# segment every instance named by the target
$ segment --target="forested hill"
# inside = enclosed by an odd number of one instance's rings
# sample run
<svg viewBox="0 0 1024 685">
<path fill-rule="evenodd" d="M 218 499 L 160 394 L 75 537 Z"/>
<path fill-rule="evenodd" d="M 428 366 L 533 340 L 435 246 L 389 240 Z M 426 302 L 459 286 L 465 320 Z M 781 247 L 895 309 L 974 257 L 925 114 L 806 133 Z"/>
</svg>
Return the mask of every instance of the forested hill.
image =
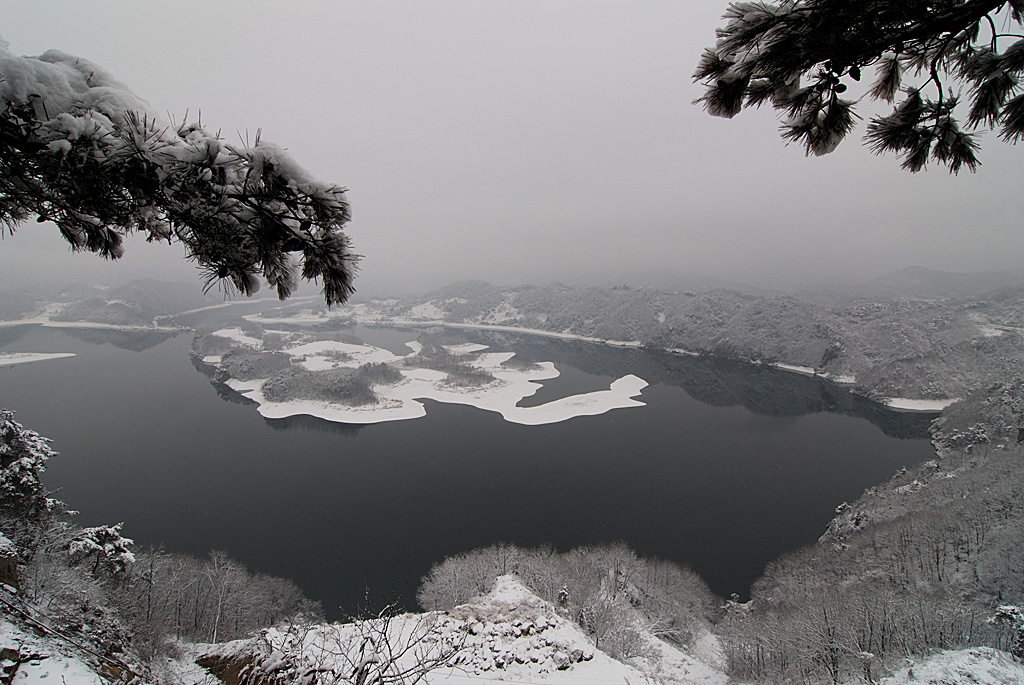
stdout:
<svg viewBox="0 0 1024 685">
<path fill-rule="evenodd" d="M 388 301 L 382 312 L 393 320 L 439 320 L 446 323 L 509 326 L 618 341 L 638 342 L 642 345 L 753 361 L 776 362 L 807 367 L 834 379 L 855 378 L 859 391 L 871 397 L 960 398 L 983 383 L 1000 381 L 1020 373 L 1024 350 L 1024 286 L 1012 285 L 979 294 L 920 297 L 877 297 L 752 294 L 724 288 L 698 292 L 673 293 L 646 288 L 574 288 L 558 284 L 543 286 L 497 286 L 478 281 L 457 283 L 419 297 Z"/>
<path fill-rule="evenodd" d="M 313 314 L 323 322 L 355 316 L 364 322 L 472 325 L 529 329 L 739 360 L 800 366 L 834 380 L 854 383 L 856 393 L 877 400 L 894 397 L 933 400 L 963 398 L 976 388 L 1013 378 L 1024 372 L 1024 275 L 1016 273 L 950 274 L 913 267 L 876 279 L 841 295 L 823 291 L 779 295 L 742 288 L 715 287 L 678 292 L 625 286 L 576 288 L 556 283 L 543 286 L 498 286 L 479 281 L 459 282 L 420 296 L 371 301 L 357 308 L 341 307 L 328 312 L 305 297 L 284 304 L 267 315 Z M 63 322 L 94 322 L 117 327 L 177 326 L 176 313 L 224 304 L 216 294 L 204 297 L 198 286 L 143 280 L 100 292 L 87 289 L 40 298 L 27 292 L 4 298 L 13 309 L 8 318 L 31 317 L 46 307 L 51 320 Z"/>
<path fill-rule="evenodd" d="M 143 328 L 155 326 L 159 317 L 202 307 L 215 306 L 224 302 L 224 295 L 216 290 L 204 293 L 200 283 L 187 281 L 171 282 L 152 279 L 137 279 L 114 287 L 109 287 L 70 282 L 21 284 L 6 282 L 0 284 L 0 320 L 16 322 L 20 320 L 39 321 L 43 318 L 62 323 L 85 322 L 125 328 Z"/>
</svg>

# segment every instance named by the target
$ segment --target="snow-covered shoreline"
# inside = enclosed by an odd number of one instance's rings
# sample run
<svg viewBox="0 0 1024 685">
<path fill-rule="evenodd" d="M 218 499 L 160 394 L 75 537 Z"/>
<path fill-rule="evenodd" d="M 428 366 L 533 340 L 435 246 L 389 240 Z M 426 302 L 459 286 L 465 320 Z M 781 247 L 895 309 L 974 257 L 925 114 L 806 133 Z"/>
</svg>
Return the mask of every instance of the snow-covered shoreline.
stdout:
<svg viewBox="0 0 1024 685">
<path fill-rule="evenodd" d="M 930 400 L 922 399 L 896 398 L 886 398 L 882 403 L 887 407 L 894 410 L 909 412 L 941 412 L 947 407 L 960 400 L 957 398 L 951 398 Z"/>
<path fill-rule="evenodd" d="M 266 418 L 279 419 L 297 415 L 308 415 L 330 421 L 354 424 L 367 424 L 418 418 L 426 414 L 425 400 L 466 405 L 501 414 L 505 420 L 522 425 L 539 425 L 565 421 L 576 417 L 599 415 L 615 409 L 644 406 L 636 397 L 648 383 L 637 376 L 627 375 L 612 382 L 608 389 L 567 396 L 537 406 L 519 407 L 518 402 L 533 395 L 542 387 L 540 382 L 560 376 L 553 363 L 543 362 L 522 368 L 510 368 L 503 365 L 514 356 L 513 352 L 483 352 L 487 346 L 474 344 L 450 346 L 448 351 L 455 355 L 476 355 L 467 362 L 471 368 L 487 374 L 494 379 L 481 385 L 461 386 L 443 371 L 415 364 L 422 347 L 415 341 L 407 342 L 411 354 L 400 356 L 378 347 L 330 341 L 312 341 L 283 350 L 298 364 L 310 371 L 322 371 L 334 368 L 357 368 L 364 364 L 391 364 L 401 372 L 401 382 L 374 386 L 377 402 L 353 406 L 334 402 L 307 399 L 278 402 L 270 401 L 261 390 L 265 379 L 242 380 L 230 378 L 224 384 L 259 404 L 258 412 Z M 262 342 L 235 328 L 215 331 L 213 335 L 229 339 L 246 348 L 257 349 Z M 202 358 L 205 363 L 213 365 L 221 363 L 218 354 Z M 338 361 L 338 353 L 345 355 L 345 361 Z"/>
<path fill-rule="evenodd" d="M 128 331 L 179 332 L 189 329 L 175 326 L 110 324 L 98 322 L 80 321 L 55 321 L 42 316 L 15 320 L 6 320 L 0 321 L 0 328 L 27 325 L 36 325 L 49 328 L 85 329 Z"/>
<path fill-rule="evenodd" d="M 505 332 L 600 344 L 623 348 L 640 348 L 644 345 L 639 341 L 619 341 L 540 329 L 494 324 L 446 322 L 442 319 L 401 319 L 368 312 L 368 305 L 355 305 L 350 307 L 352 320 L 363 325 L 402 328 L 428 328 L 435 327 Z M 897 397 L 874 401 L 893 411 L 935 413 L 958 401 L 957 398 L 938 400 L 931 400 Z M 840 386 L 852 387 L 857 383 L 854 375 L 837 375 L 822 373 L 811 367 L 773 361 L 769 366 L 781 371 L 819 378 Z M 324 323 L 332 317 L 317 315 L 282 317 L 262 317 L 259 313 L 242 317 L 248 320 L 263 324 L 280 324 L 284 323 L 301 324 Z M 688 356 L 700 356 L 700 353 L 680 348 L 658 348 L 663 352 Z"/>
<path fill-rule="evenodd" d="M 210 311 L 223 309 L 238 305 L 242 305 L 267 302 L 273 302 L 278 303 L 281 301 L 276 297 L 264 297 L 260 298 L 248 298 L 244 300 L 229 301 L 214 305 L 210 305 L 186 310 L 171 314 L 157 315 L 154 319 L 154 323 L 160 320 L 167 319 L 172 319 L 177 317 Z M 296 296 L 291 299 L 292 303 L 296 302 L 312 300 L 318 300 L 319 296 Z"/>
<path fill-rule="evenodd" d="M 89 321 L 64 321 L 54 320 L 53 317 L 61 312 L 69 304 L 65 302 L 48 303 L 41 311 L 35 315 L 19 319 L 0 320 L 0 328 L 28 325 L 36 325 L 53 328 L 91 329 L 127 331 L 144 331 L 177 332 L 188 329 L 178 326 L 163 326 L 156 323 L 156 319 L 167 317 L 157 317 L 151 324 L 113 324 Z"/>
<path fill-rule="evenodd" d="M 363 325 L 402 328 L 432 328 L 436 327 L 518 333 L 567 340 L 579 341 L 609 345 L 614 347 L 639 348 L 643 346 L 640 341 L 619 341 L 546 330 L 494 324 L 480 324 L 447 322 L 442 319 L 404 319 L 381 316 L 364 316 L 354 313 L 353 318 L 355 322 Z M 311 315 L 307 316 L 273 317 L 264 317 L 258 314 L 244 316 L 243 318 L 261 324 L 321 324 L 329 321 L 331 317 Z M 670 350 L 682 353 L 682 350 Z"/>
<path fill-rule="evenodd" d="M 496 391 L 461 392 L 444 389 L 437 384 L 440 379 L 422 370 L 419 375 L 397 386 L 376 389 L 383 399 L 374 405 L 352 406 L 313 400 L 297 400 L 285 402 L 269 402 L 259 390 L 262 381 L 245 381 L 229 380 L 226 385 L 259 404 L 258 411 L 265 418 L 280 419 L 298 415 L 307 415 L 335 422 L 354 424 L 370 424 L 419 418 L 426 415 L 426 408 L 420 400 L 427 399 L 445 403 L 466 405 L 501 414 L 504 419 L 512 423 L 532 426 L 562 422 L 576 417 L 600 415 L 614 409 L 645 406 L 643 402 L 634 399 L 648 383 L 636 376 L 628 375 L 614 381 L 607 390 L 564 397 L 538 406 L 526 407 L 515 406 L 521 399 L 534 393 L 540 387 L 531 380 L 503 385 Z"/>
</svg>

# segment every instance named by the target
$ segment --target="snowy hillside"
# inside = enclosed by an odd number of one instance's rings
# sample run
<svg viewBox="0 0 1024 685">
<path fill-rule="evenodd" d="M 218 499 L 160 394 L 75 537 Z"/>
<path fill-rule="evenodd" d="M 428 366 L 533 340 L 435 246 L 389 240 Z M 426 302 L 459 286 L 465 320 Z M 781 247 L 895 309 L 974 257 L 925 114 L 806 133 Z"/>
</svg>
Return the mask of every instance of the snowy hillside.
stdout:
<svg viewBox="0 0 1024 685">
<path fill-rule="evenodd" d="M 774 363 L 856 386 L 857 393 L 879 401 L 898 398 L 951 402 L 974 389 L 1014 373 L 1015 361 L 1023 357 L 1019 312 L 1024 310 L 1024 289 L 1008 286 L 997 291 L 918 299 L 887 292 L 874 299 L 853 296 L 759 295 L 727 289 L 696 292 L 672 293 L 643 288 L 571 288 L 563 285 L 502 287 L 476 281 L 456 284 L 412 299 L 374 301 L 334 310 L 310 309 L 308 304 L 286 305 L 253 320 L 264 323 L 319 324 L 353 322 L 417 326 L 437 325 L 523 331 L 554 337 L 604 341 L 755 362 Z M 979 283 L 997 286 L 1007 281 L 980 279 Z"/>
<path fill-rule="evenodd" d="M 1024 682 L 1024 666 L 1016 661 L 1007 653 L 990 648 L 981 647 L 954 651 L 945 651 L 912 664 L 891 677 L 880 679 L 880 685 L 906 685 L 921 683 L 933 685 L 1017 685 Z"/>
<path fill-rule="evenodd" d="M 97 674 L 94 666 L 89 664 L 85 654 L 76 652 L 70 645 L 56 640 L 35 636 L 4 620 L 0 620 L 0 665 L 2 682 L 24 684 L 66 683 L 70 685 L 102 685 L 105 681 Z"/>
<path fill-rule="evenodd" d="M 537 597 L 512 576 L 501 576 L 490 594 L 449 611 L 404 615 L 355 623 L 283 628 L 264 631 L 259 638 L 196 648 L 197 661 L 221 677 L 255 670 L 277 682 L 311 682 L 315 674 L 354 678 L 364 672 L 368 683 L 378 674 L 384 682 L 400 682 L 400 678 L 417 674 L 421 665 L 436 666 L 425 677 L 429 683 L 466 683 L 503 681 L 519 683 L 705 683 L 710 685 L 728 682 L 726 676 L 716 669 L 650 636 L 648 655 L 629 664 L 616 661 L 596 648 L 576 625 L 558 615 L 553 606 Z"/>
</svg>

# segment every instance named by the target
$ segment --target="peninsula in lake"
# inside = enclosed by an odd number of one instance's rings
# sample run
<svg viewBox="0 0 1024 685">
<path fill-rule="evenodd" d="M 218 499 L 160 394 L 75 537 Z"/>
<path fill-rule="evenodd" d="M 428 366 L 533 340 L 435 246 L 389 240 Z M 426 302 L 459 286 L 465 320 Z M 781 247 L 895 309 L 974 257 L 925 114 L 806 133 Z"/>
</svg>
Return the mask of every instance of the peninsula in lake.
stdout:
<svg viewBox="0 0 1024 685">
<path fill-rule="evenodd" d="M 488 346 L 469 343 L 445 344 L 435 335 L 423 335 L 406 343 L 411 352 L 403 356 L 372 345 L 337 340 L 311 333 L 268 330 L 249 324 L 250 334 L 238 327 L 197 334 L 192 352 L 202 363 L 216 367 L 214 379 L 258 403 L 261 416 L 278 419 L 304 414 L 341 423 L 364 424 L 418 418 L 427 414 L 421 399 L 468 405 L 501 414 L 507 421 L 527 425 L 553 423 L 581 416 L 602 414 L 613 409 L 644 406 L 635 398 L 648 383 L 634 375 L 624 375 L 611 383 L 609 389 L 567 396 L 537 406 L 521 407 L 517 403 L 537 392 L 541 381 L 555 378 L 560 374 L 552 362 L 521 362 L 513 352 L 486 352 Z"/>
</svg>

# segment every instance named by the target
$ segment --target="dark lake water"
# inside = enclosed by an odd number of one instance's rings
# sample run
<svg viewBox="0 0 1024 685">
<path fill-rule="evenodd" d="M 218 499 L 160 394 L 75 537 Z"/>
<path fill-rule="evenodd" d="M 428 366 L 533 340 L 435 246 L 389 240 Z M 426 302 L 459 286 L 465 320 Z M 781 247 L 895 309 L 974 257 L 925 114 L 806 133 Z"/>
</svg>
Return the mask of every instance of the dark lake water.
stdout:
<svg viewBox="0 0 1024 685">
<path fill-rule="evenodd" d="M 476 408 L 428 402 L 425 419 L 353 427 L 303 417 L 270 422 L 230 393 L 220 394 L 187 355 L 192 335 L 131 334 L 23 326 L 0 329 L 0 351 L 75 352 L 77 357 L 0 369 L 0 405 L 16 410 L 18 421 L 51 439 L 61 456 L 51 461 L 45 480 L 87 525 L 125 521 L 124 532 L 141 547 L 162 543 L 168 550 L 202 555 L 213 549 L 225 549 L 251 569 L 292 578 L 333 617 L 356 608 L 367 586 L 375 593 L 402 592 L 411 608 L 419 578 L 443 556 L 502 541 L 529 547 L 548 542 L 562 551 L 579 545 L 623 540 L 644 556 L 659 556 L 691 566 L 721 595 L 745 594 L 767 561 L 816 540 L 838 506 L 905 466 L 932 456 L 926 430 L 930 417 L 883 411 L 817 379 L 747 365 L 515 335 L 459 332 L 467 337 L 533 360 L 553 360 L 563 374 L 523 403 L 534 404 L 571 393 L 606 388 L 615 377 L 632 372 L 651 383 L 639 397 L 648 405 L 542 426 L 519 426 Z M 416 332 L 361 330 L 355 334 L 398 351 Z"/>
</svg>

